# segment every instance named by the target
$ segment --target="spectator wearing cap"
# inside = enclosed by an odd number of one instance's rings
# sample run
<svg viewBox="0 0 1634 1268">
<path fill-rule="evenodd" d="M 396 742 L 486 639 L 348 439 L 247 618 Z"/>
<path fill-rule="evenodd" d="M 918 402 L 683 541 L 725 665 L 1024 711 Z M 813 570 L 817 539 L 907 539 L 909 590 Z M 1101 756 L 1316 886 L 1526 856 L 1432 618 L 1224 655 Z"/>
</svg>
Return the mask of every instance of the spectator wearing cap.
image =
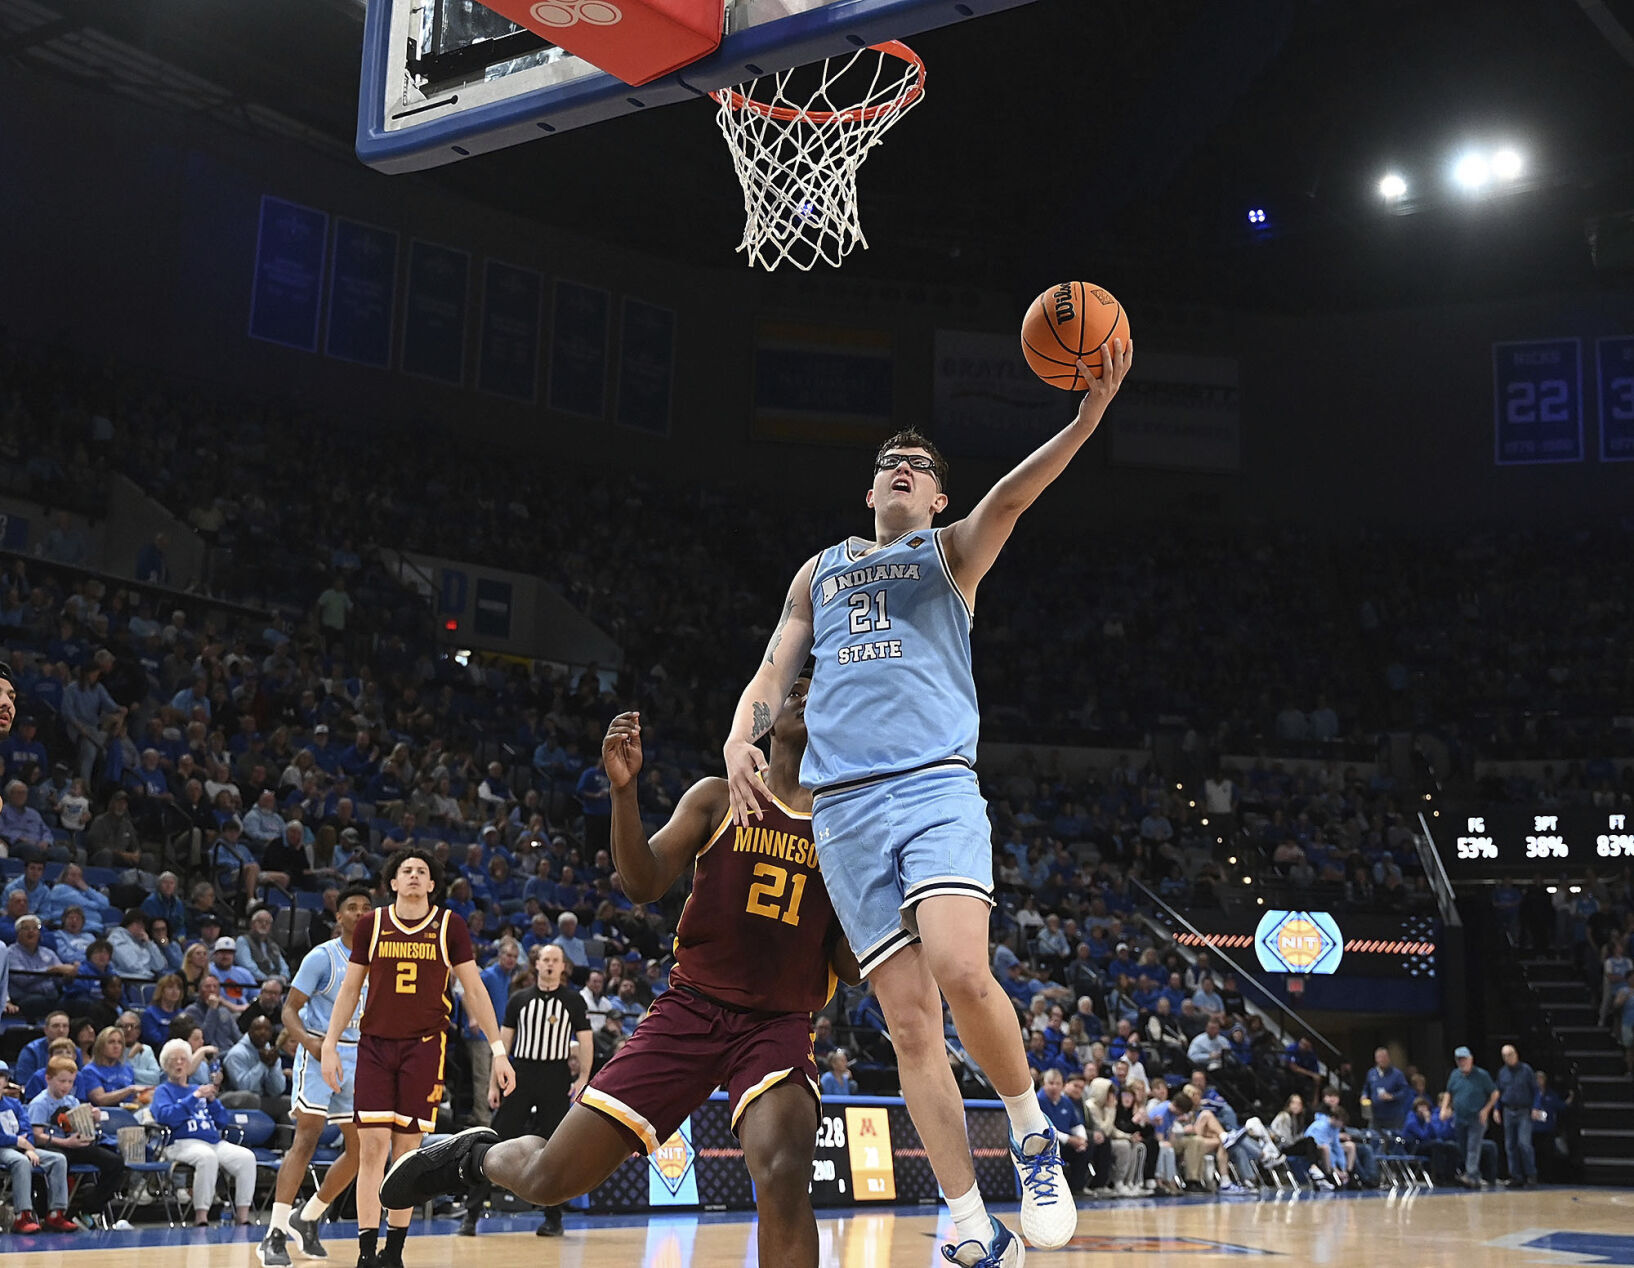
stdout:
<svg viewBox="0 0 1634 1268">
<path fill-rule="evenodd" d="M 108 941 L 113 950 L 112 963 L 113 970 L 120 978 L 150 982 L 170 969 L 162 950 L 149 938 L 147 917 L 142 910 L 134 908 L 125 912 L 118 927 L 109 933 Z"/>
<path fill-rule="evenodd" d="M 1502 1062 L 1495 1080 L 1500 1095 L 1496 1111 L 1504 1133 L 1506 1159 L 1509 1172 L 1508 1188 L 1524 1188 L 1529 1181 L 1535 1182 L 1538 1178 L 1533 1143 L 1534 1121 L 1532 1111 L 1537 1093 L 1536 1073 L 1530 1065 L 1520 1060 L 1517 1048 L 1507 1043 L 1501 1050 Z"/>
<path fill-rule="evenodd" d="M 1132 949 L 1127 942 L 1121 941 L 1116 944 L 1114 957 L 1106 967 L 1105 976 L 1109 982 L 1116 982 L 1119 976 L 1126 976 L 1132 982 L 1138 977 L 1140 970 L 1132 955 Z"/>
<path fill-rule="evenodd" d="M 62 995 L 66 980 L 78 975 L 77 965 L 64 963 L 58 955 L 41 941 L 42 927 L 38 915 L 28 914 L 16 920 L 16 942 L 6 950 L 6 962 L 11 1002 L 29 1019 L 36 1019 L 55 1007 Z"/>
<path fill-rule="evenodd" d="M 69 907 L 78 907 L 83 915 L 85 928 L 93 933 L 101 933 L 119 913 L 107 896 L 89 886 L 84 878 L 83 871 L 77 863 L 68 863 L 44 900 L 39 914 L 46 923 L 60 924 Z"/>
<path fill-rule="evenodd" d="M 9 907 L 13 893 L 23 893 L 25 901 L 24 913 L 39 914 L 49 895 L 51 887 L 44 879 L 45 861 L 40 858 L 30 860 L 25 864 L 23 874 L 7 884 L 0 894 L 0 899 Z"/>
<path fill-rule="evenodd" d="M 589 961 L 587 948 L 583 940 L 578 937 L 578 917 L 571 911 L 563 911 L 557 921 L 558 933 L 551 943 L 561 948 L 569 963 L 578 967 L 588 967 Z"/>
<path fill-rule="evenodd" d="M 327 775 L 334 777 L 342 771 L 342 751 L 332 743 L 330 726 L 320 722 L 313 728 L 312 737 L 305 749 L 311 753 L 314 764 Z"/>
<path fill-rule="evenodd" d="M 9 847 L 10 856 L 32 861 L 49 859 L 65 861 L 73 856 L 68 844 L 58 843 L 38 811 L 29 806 L 29 790 L 27 784 L 18 779 L 7 782 L 4 792 L 4 806 L 0 810 L 0 837 Z"/>
<path fill-rule="evenodd" d="M 186 928 L 186 909 L 178 894 L 179 878 L 173 871 L 164 871 L 158 876 L 154 890 L 145 897 L 141 905 L 141 911 L 150 918 L 162 918 L 166 920 L 171 931 L 178 933 Z"/>
<path fill-rule="evenodd" d="M 22 714 L 10 734 L 0 742 L 0 758 L 4 761 L 6 769 L 22 771 L 31 763 L 37 766 L 42 773 L 48 771 L 50 761 L 48 752 L 36 735 L 36 720 L 32 714 Z"/>
<path fill-rule="evenodd" d="M 1493 1108 L 1499 1098 L 1498 1087 L 1489 1074 L 1475 1065 L 1472 1052 L 1467 1046 L 1459 1046 L 1454 1053 L 1456 1067 L 1449 1075 L 1447 1086 L 1441 1097 L 1440 1116 L 1443 1121 L 1451 1121 L 1464 1163 L 1463 1185 L 1467 1188 L 1480 1188 L 1478 1176 L 1488 1170 L 1485 1135 Z M 1496 1146 L 1492 1145 L 1490 1156 L 1490 1171 L 1485 1178 L 1490 1182 L 1496 1181 Z"/>
<path fill-rule="evenodd" d="M 231 1000 L 242 1001 L 247 998 L 246 992 L 253 992 L 266 975 L 238 961 L 239 941 L 230 936 L 224 935 L 215 939 L 211 946 L 210 974 L 217 978 L 226 996 Z"/>
<path fill-rule="evenodd" d="M 1369 1069 L 1364 1081 L 1363 1093 L 1364 1103 L 1371 1108 L 1371 1125 L 1375 1130 L 1395 1133 L 1403 1130 L 1412 1098 L 1411 1089 L 1403 1072 L 1394 1066 L 1389 1049 L 1381 1046 L 1375 1051 L 1375 1065 Z"/>
<path fill-rule="evenodd" d="M 129 796 L 125 789 L 117 788 L 112 792 L 106 809 L 92 820 L 85 836 L 85 845 L 92 866 L 107 868 L 136 868 L 150 872 L 155 864 L 152 856 L 143 852 L 139 833 L 129 810 Z M 147 877 L 146 882 L 151 883 L 152 877 Z"/>
<path fill-rule="evenodd" d="M 493 816 L 505 810 L 513 799 L 513 795 L 508 783 L 504 777 L 504 766 L 498 761 L 491 761 L 488 766 L 486 775 L 477 788 L 477 798 L 485 816 Z"/>
</svg>

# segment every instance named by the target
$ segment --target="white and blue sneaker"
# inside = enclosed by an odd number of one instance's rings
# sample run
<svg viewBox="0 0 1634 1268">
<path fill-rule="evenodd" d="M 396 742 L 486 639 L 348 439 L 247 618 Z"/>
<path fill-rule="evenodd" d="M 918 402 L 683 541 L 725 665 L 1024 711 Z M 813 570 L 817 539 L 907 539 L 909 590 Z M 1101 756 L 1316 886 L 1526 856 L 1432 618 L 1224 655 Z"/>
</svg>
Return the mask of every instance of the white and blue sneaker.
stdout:
<svg viewBox="0 0 1634 1268">
<path fill-rule="evenodd" d="M 987 1244 L 973 1239 L 955 1244 L 944 1244 L 941 1248 L 942 1257 L 949 1262 L 968 1268 L 1022 1268 L 1025 1256 L 1025 1248 L 1021 1240 L 1013 1235 L 997 1218 L 990 1216 L 992 1236 Z"/>
<path fill-rule="evenodd" d="M 1020 1182 L 1022 1205 L 1020 1216 L 1021 1233 L 1030 1245 L 1042 1249 L 1055 1249 L 1068 1244 L 1077 1229 L 1077 1209 L 1064 1174 L 1058 1143 L 1053 1130 L 1026 1134 L 1019 1144 L 1011 1136 L 1010 1151 Z"/>
</svg>

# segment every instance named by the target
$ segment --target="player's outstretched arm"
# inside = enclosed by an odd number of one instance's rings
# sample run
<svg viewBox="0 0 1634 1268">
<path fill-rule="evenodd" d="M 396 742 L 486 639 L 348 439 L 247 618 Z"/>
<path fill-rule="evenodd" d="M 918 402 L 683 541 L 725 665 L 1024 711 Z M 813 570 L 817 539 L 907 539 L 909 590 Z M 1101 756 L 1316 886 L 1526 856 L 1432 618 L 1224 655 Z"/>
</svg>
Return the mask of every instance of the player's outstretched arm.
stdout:
<svg viewBox="0 0 1634 1268">
<path fill-rule="evenodd" d="M 614 864 L 627 897 L 633 902 L 650 903 L 659 901 L 680 876 L 725 817 L 729 805 L 727 781 L 716 777 L 706 778 L 689 788 L 677 805 L 669 822 L 648 840 L 640 817 L 634 774 L 640 767 L 638 715 L 620 715 L 611 726 L 603 749 L 612 790 L 611 844 Z"/>
<path fill-rule="evenodd" d="M 817 560 L 815 556 L 804 564 L 792 580 L 779 621 L 770 638 L 762 663 L 740 699 L 723 753 L 733 819 L 739 826 L 748 826 L 750 818 L 759 816 L 768 802 L 764 787 L 756 774 L 768 764 L 754 742 L 769 732 L 812 647 L 814 618 L 811 602 L 811 584 Z"/>
<path fill-rule="evenodd" d="M 968 603 L 973 606 L 976 588 L 997 557 L 1020 516 L 1061 473 L 1085 441 L 1093 434 L 1131 366 L 1133 341 L 1118 339 L 1100 349 L 1105 374 L 1099 379 L 1092 376 L 1080 358 L 1078 369 L 1089 385 L 1074 420 L 1037 449 L 990 489 L 968 516 L 948 526 L 940 536 L 955 582 Z"/>
</svg>

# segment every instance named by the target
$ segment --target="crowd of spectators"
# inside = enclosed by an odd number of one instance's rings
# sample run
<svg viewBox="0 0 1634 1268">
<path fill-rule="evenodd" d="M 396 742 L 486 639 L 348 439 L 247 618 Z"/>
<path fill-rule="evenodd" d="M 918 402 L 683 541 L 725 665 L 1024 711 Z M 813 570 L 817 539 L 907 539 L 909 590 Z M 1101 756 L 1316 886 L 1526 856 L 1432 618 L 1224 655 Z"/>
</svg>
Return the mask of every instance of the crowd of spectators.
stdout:
<svg viewBox="0 0 1634 1268">
<path fill-rule="evenodd" d="M 986 584 L 974 636 L 987 736 L 1136 745 L 1172 728 L 1201 768 L 1222 751 L 1369 757 L 1381 732 L 1411 728 L 1436 737 L 1457 777 L 1472 776 L 1476 757 L 1541 756 L 1596 762 L 1588 777 L 1634 795 L 1634 740 L 1621 705 L 1634 687 L 1628 583 L 1634 568 L 1613 527 L 1475 532 L 1422 538 L 1321 536 L 1292 529 L 1144 526 L 1097 531 L 1093 549 L 1063 551 L 1048 501 L 1019 528 L 1014 550 Z M 627 663 L 683 686 L 671 726 L 702 744 L 727 731 L 737 678 L 720 667 L 752 664 L 778 608 L 784 581 L 815 546 L 859 529 L 844 499 L 792 484 L 773 504 L 730 488 L 548 462 L 520 464 L 477 443 L 448 446 L 430 426 L 394 421 L 392 445 L 380 446 L 376 426 L 168 383 L 150 374 L 91 364 L 67 351 L 0 339 L 0 435 L 56 435 L 53 469 L 93 482 L 119 452 L 119 466 L 188 523 L 215 551 L 209 586 L 241 598 L 308 611 L 323 595 L 326 622 L 414 635 L 424 624 L 378 557 L 382 545 L 530 572 L 555 584 L 623 647 Z M 1046 629 L 1075 655 L 1046 659 L 1015 652 Z M 742 542 L 755 542 L 755 567 L 743 568 Z"/>
</svg>

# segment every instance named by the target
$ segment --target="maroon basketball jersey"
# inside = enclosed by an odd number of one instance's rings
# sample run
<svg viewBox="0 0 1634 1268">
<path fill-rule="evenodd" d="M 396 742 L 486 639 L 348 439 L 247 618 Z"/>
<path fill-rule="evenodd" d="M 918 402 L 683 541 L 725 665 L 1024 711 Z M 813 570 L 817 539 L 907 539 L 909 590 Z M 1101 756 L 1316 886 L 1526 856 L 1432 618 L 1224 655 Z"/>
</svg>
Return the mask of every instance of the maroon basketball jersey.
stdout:
<svg viewBox="0 0 1634 1268">
<path fill-rule="evenodd" d="M 368 994 L 359 1032 L 383 1038 L 414 1038 L 443 1033 L 452 1013 L 452 967 L 474 959 L 468 927 L 459 915 L 434 904 L 425 918 L 408 925 L 399 922 L 392 905 L 377 909 L 359 923 L 353 938 L 351 962 L 368 967 Z"/>
<path fill-rule="evenodd" d="M 828 948 L 837 936 L 835 915 L 818 867 L 809 813 L 798 813 L 776 800 L 750 828 L 735 827 L 727 816 L 697 856 L 692 888 L 677 926 L 673 980 L 729 1005 L 755 1010 L 810 1013 L 822 1008 L 834 991 Z"/>
</svg>

